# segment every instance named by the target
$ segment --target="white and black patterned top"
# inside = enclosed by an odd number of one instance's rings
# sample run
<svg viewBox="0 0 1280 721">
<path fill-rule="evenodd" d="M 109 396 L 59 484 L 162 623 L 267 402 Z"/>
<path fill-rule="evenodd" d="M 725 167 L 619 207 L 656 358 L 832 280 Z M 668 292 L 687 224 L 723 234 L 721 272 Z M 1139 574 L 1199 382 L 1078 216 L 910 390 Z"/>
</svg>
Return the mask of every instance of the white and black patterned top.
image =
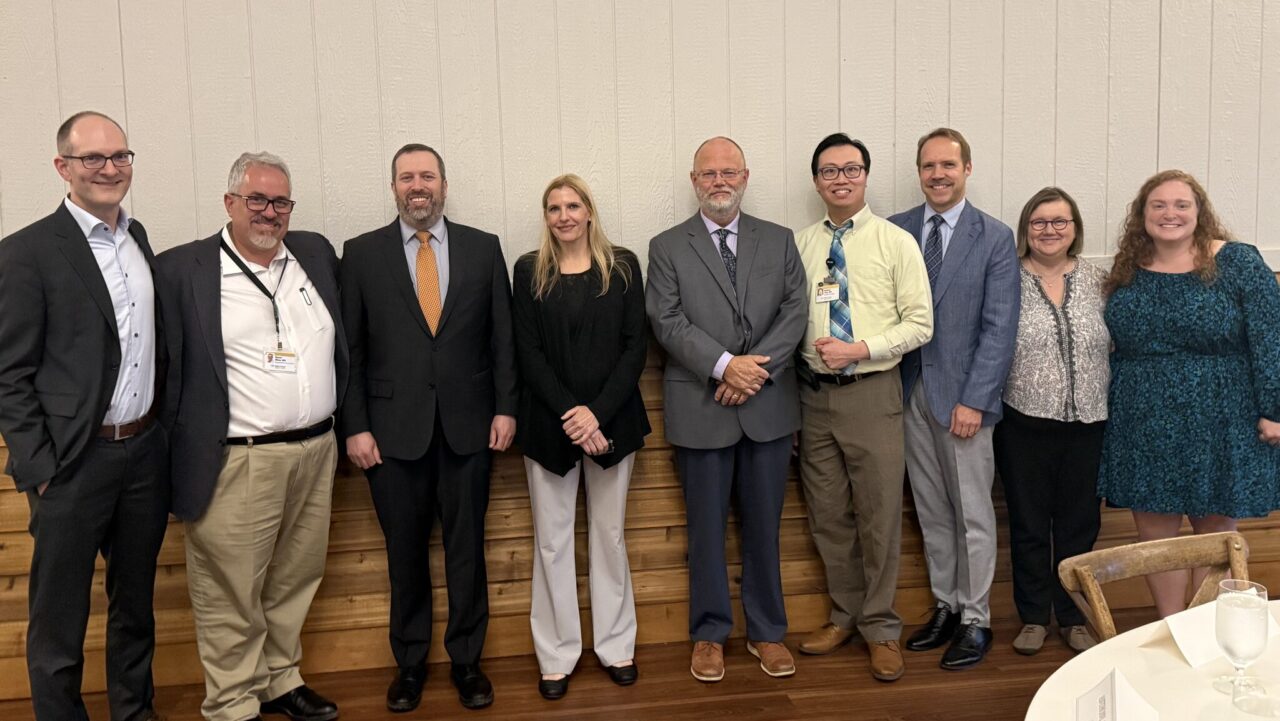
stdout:
<svg viewBox="0 0 1280 721">
<path fill-rule="evenodd" d="M 1064 276 L 1065 287 L 1062 306 L 1055 306 L 1044 292 L 1037 276 L 1021 267 L 1021 307 L 1015 353 L 1003 395 L 1007 404 L 1025 415 L 1067 422 L 1095 422 L 1107 419 L 1107 396 L 1110 378 L 1109 363 L 1110 336 L 1103 318 L 1105 303 L 1102 288 L 1106 273 L 1078 257 L 1076 268 Z"/>
</svg>

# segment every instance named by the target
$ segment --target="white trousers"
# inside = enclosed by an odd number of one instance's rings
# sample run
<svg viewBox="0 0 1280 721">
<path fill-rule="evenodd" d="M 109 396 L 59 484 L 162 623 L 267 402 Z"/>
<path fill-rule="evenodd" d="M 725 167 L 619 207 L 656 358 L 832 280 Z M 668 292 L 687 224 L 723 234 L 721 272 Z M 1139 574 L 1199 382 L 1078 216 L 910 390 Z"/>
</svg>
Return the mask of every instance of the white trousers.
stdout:
<svg viewBox="0 0 1280 721">
<path fill-rule="evenodd" d="M 636 615 L 624 534 L 626 499 L 635 453 L 606 470 L 587 457 L 561 478 L 527 457 L 525 463 L 534 522 L 535 546 L 532 585 L 531 622 L 532 634 L 541 674 L 570 674 L 577 664 L 583 645 L 579 613 L 575 556 L 575 519 L 579 478 L 585 476 L 587 505 L 590 603 L 594 648 L 598 660 L 606 666 L 634 658 Z"/>
</svg>

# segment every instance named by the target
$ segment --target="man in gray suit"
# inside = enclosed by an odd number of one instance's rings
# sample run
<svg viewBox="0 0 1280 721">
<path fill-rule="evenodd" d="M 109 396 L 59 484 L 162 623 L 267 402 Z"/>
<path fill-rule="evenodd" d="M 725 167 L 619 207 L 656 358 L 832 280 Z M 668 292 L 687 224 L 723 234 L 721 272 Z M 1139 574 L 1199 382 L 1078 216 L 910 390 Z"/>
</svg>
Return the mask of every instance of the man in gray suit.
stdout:
<svg viewBox="0 0 1280 721">
<path fill-rule="evenodd" d="M 906 411 L 905 424 L 906 464 L 923 536 L 931 589 L 937 602 L 930 621 L 907 640 L 906 648 L 919 652 L 950 644 L 939 665 L 946 670 L 962 669 L 980 663 L 991 644 L 989 594 L 994 572 L 996 549 L 995 517 L 990 493 L 994 474 L 992 427 L 1001 417 L 1001 394 L 1014 351 L 1020 302 L 1020 281 L 1014 238 L 1010 228 L 965 201 L 965 181 L 972 171 L 970 147 L 959 131 L 941 127 L 923 136 L 918 143 L 917 166 L 925 204 L 888 218 L 920 241 L 933 297 L 934 333 L 930 342 L 905 356 L 901 364 Z"/>
<path fill-rule="evenodd" d="M 689 544 L 691 672 L 699 681 L 714 682 L 724 677 L 723 646 L 733 626 L 724 550 L 729 503 L 736 479 L 742 552 L 742 600 L 747 622 L 747 650 L 760 659 L 762 670 L 775 678 L 794 674 L 794 661 L 782 641 L 787 628 L 780 578 L 778 539 L 792 433 L 801 427 L 793 354 L 804 333 L 807 314 L 805 274 L 790 230 L 739 212 L 749 175 L 741 148 L 729 138 L 718 137 L 705 141 L 696 151 L 690 176 L 701 211 L 650 242 L 646 309 L 656 337 L 668 354 L 664 377 L 666 436 L 674 447 L 685 496 Z"/>
</svg>

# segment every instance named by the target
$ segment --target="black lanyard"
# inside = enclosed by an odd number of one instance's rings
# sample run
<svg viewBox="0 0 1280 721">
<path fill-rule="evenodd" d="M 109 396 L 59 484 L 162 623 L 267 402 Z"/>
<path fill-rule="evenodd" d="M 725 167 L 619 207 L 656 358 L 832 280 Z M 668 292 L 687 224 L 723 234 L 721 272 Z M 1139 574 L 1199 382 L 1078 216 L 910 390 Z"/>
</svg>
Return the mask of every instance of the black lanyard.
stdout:
<svg viewBox="0 0 1280 721">
<path fill-rule="evenodd" d="M 276 297 L 286 271 L 287 271 L 288 255 L 284 255 L 284 265 L 276 286 L 275 291 L 268 291 L 266 287 L 231 248 L 227 244 L 223 239 L 220 244 L 223 251 L 227 254 L 243 273 L 271 302 L 274 320 L 277 343 L 277 350 L 283 350 L 280 334 L 280 315 Z"/>
</svg>

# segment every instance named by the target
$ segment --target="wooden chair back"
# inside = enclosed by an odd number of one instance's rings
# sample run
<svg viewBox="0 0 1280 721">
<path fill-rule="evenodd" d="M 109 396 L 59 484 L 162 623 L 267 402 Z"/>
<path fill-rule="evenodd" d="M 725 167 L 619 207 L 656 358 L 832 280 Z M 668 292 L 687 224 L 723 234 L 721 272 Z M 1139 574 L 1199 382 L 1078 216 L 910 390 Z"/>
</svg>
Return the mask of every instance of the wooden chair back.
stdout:
<svg viewBox="0 0 1280 721">
<path fill-rule="evenodd" d="M 1218 583 L 1227 577 L 1248 581 L 1248 543 L 1238 531 L 1186 536 L 1131 544 L 1093 551 L 1063 560 L 1058 569 L 1060 579 L 1066 591 L 1085 616 L 1099 641 L 1115 637 L 1116 631 L 1111 611 L 1101 589 L 1104 584 L 1159 572 L 1209 567 L 1208 574 L 1190 602 L 1189 607 L 1194 607 L 1216 598 Z"/>
</svg>

